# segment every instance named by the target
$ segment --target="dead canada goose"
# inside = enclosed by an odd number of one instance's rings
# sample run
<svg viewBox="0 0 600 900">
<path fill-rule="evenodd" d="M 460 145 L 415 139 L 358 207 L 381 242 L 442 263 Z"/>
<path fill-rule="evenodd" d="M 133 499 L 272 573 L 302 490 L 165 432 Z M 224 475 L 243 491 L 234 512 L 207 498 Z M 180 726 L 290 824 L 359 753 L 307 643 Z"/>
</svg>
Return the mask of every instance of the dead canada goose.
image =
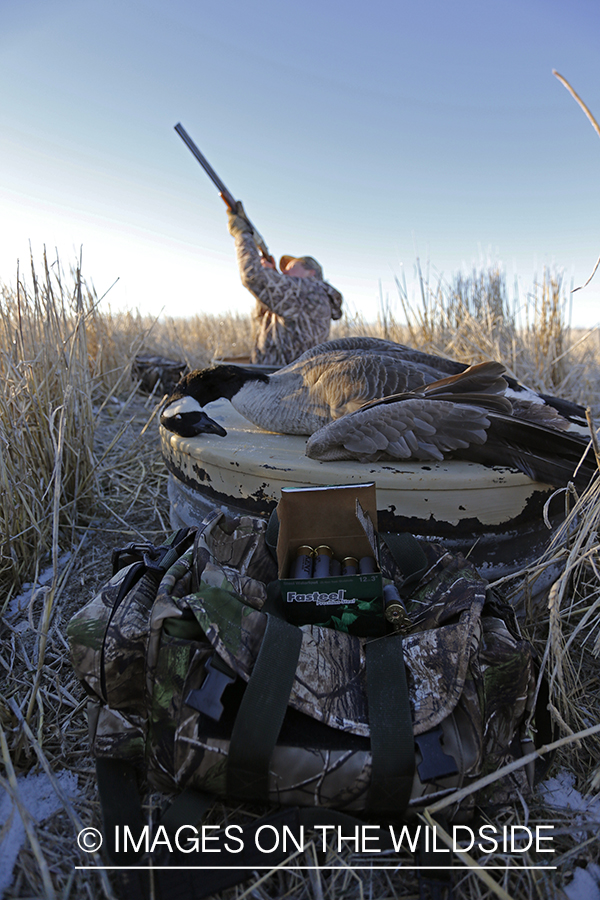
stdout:
<svg viewBox="0 0 600 900">
<path fill-rule="evenodd" d="M 223 396 L 245 417 L 267 431 L 310 435 L 306 453 L 315 460 L 350 459 L 367 462 L 390 459 L 440 460 L 450 456 L 491 464 L 513 465 L 536 480 L 558 485 L 570 480 L 588 444 L 584 435 L 585 413 L 582 406 L 536 393 L 507 377 L 503 365 L 491 361 L 471 367 L 372 337 L 329 341 L 306 352 L 299 359 L 270 376 L 237 366 L 216 366 L 185 375 L 167 401 L 160 416 L 162 426 L 184 437 L 202 433 L 217 424 L 207 417 L 197 421 L 204 405 Z M 586 484 L 594 471 L 590 453 L 578 471 L 578 485 Z"/>
</svg>

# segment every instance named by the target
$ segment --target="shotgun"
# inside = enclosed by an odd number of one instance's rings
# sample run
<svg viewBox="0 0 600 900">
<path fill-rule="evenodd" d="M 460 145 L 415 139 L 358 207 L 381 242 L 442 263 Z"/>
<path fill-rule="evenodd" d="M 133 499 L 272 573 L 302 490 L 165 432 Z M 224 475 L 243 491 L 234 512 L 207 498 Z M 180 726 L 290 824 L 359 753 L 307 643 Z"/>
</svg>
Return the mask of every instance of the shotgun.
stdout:
<svg viewBox="0 0 600 900">
<path fill-rule="evenodd" d="M 237 202 L 214 170 L 179 122 L 174 128 L 216 186 L 222 199 L 230 210 L 235 211 L 237 207 Z M 274 259 L 271 255 L 264 240 L 257 230 L 246 216 L 245 218 L 252 229 L 254 240 L 262 257 L 275 265 Z"/>
</svg>

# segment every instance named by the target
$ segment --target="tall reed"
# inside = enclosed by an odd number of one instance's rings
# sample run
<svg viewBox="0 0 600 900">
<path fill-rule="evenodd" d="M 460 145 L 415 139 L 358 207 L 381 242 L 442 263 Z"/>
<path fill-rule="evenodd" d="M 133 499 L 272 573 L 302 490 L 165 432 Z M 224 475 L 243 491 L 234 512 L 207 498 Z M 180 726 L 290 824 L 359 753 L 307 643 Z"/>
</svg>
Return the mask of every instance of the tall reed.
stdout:
<svg viewBox="0 0 600 900">
<path fill-rule="evenodd" d="M 74 285 L 68 294 L 58 263 L 50 267 L 44 254 L 42 275 L 38 276 L 32 260 L 29 285 L 19 274 L 15 291 L 3 287 L 0 306 L 0 586 L 3 590 L 31 577 L 36 567 L 44 558 L 55 560 L 63 538 L 70 544 L 72 530 L 82 515 L 92 514 L 94 498 L 94 418 L 86 323 L 89 313 L 89 296 L 84 289 L 79 268 L 74 271 Z"/>
<path fill-rule="evenodd" d="M 458 274 L 450 281 L 432 277 L 417 259 L 417 296 L 409 296 L 405 283 L 397 279 L 399 315 L 390 307 L 385 312 L 386 332 L 390 338 L 422 349 L 471 363 L 492 359 L 502 362 L 510 373 L 536 390 L 562 396 L 586 405 L 596 405 L 599 392 L 598 365 L 600 361 L 600 346 L 597 327 L 587 331 L 572 329 L 570 322 L 570 301 L 561 273 L 545 269 L 542 276 L 522 298 L 516 286 L 510 298 L 504 272 L 497 266 L 472 271 L 469 275 Z"/>
</svg>

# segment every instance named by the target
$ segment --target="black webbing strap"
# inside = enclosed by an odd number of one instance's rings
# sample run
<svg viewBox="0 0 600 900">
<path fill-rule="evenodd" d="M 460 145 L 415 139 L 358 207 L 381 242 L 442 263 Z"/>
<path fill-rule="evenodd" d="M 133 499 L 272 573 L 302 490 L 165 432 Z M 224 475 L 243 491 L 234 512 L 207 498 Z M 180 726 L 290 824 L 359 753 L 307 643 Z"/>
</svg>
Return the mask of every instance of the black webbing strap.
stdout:
<svg viewBox="0 0 600 900">
<path fill-rule="evenodd" d="M 268 616 L 265 633 L 257 658 L 238 711 L 232 732 L 227 765 L 227 793 L 240 799 L 255 800 L 266 800 L 268 796 L 268 780 L 269 764 L 286 712 L 302 641 L 302 633 L 300 629 L 274 616 Z"/>
<path fill-rule="evenodd" d="M 104 758 L 96 758 L 96 769 L 103 824 L 103 853 L 107 854 L 109 862 L 116 866 L 124 868 L 115 873 L 114 878 L 117 888 L 117 896 L 129 900 L 148 900 L 152 897 L 158 898 L 150 883 L 150 872 L 125 868 L 138 866 L 145 849 L 140 841 L 137 851 L 132 844 L 123 847 L 126 827 L 134 841 L 138 842 L 145 825 L 135 766 L 127 760 L 119 760 Z"/>
<path fill-rule="evenodd" d="M 117 847 L 115 838 L 122 837 L 125 826 L 129 828 L 129 832 L 137 838 L 142 832 L 144 823 L 135 767 L 129 761 L 104 758 L 96 758 L 97 780 L 103 820 L 104 848 L 115 865 L 133 865 L 142 854 L 142 848 L 137 852 L 132 849 L 127 850 L 123 847 Z"/>
<path fill-rule="evenodd" d="M 214 798 L 209 795 L 191 788 L 185 788 L 161 814 L 160 822 L 170 833 L 175 834 L 181 826 L 193 826 L 198 828 L 209 806 L 214 802 Z"/>
<path fill-rule="evenodd" d="M 402 639 L 399 633 L 369 642 L 366 646 L 366 678 L 369 724 L 371 736 L 372 776 L 369 798 L 369 810 L 397 817 L 401 816 L 410 798 L 415 768 L 415 757 L 412 721 L 402 646 Z"/>
<path fill-rule="evenodd" d="M 390 552 L 402 575 L 402 585 L 408 585 L 415 583 L 426 572 L 428 565 L 427 557 L 419 542 L 413 535 L 407 532 L 401 533 L 379 533 L 384 545 Z"/>
</svg>

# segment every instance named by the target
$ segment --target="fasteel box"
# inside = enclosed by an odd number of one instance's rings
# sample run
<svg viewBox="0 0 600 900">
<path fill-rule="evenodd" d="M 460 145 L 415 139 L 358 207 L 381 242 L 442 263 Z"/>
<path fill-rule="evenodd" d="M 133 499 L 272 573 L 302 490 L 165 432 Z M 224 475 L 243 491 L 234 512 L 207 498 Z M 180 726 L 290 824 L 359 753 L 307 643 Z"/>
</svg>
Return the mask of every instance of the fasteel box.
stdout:
<svg viewBox="0 0 600 900">
<path fill-rule="evenodd" d="M 383 588 L 377 534 L 373 523 L 377 521 L 377 508 L 375 483 L 317 487 L 283 488 L 277 510 L 279 525 L 277 556 L 281 592 L 286 618 L 296 624 L 323 624 L 366 635 L 384 634 L 385 628 L 383 609 Z M 341 560 L 346 557 L 374 557 L 377 570 L 373 574 L 338 575 L 321 578 L 288 578 L 298 550 L 302 545 L 331 547 L 335 557 Z"/>
</svg>

